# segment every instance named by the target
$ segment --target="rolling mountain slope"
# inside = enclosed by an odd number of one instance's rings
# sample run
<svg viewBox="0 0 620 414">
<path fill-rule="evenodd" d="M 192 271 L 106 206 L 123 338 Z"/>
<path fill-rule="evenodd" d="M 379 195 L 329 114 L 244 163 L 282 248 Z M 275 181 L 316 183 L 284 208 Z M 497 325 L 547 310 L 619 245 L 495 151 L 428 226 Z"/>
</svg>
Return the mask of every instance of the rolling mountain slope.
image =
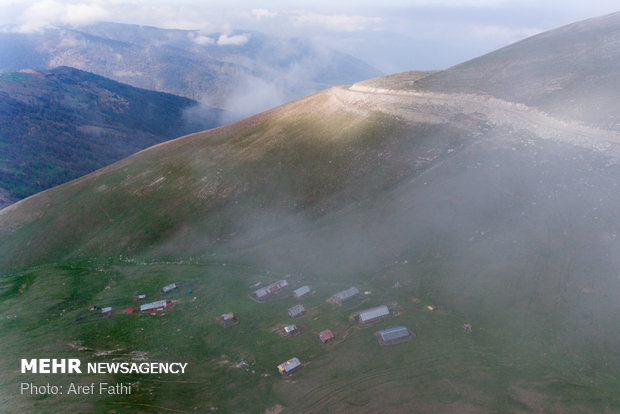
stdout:
<svg viewBox="0 0 620 414">
<path fill-rule="evenodd" d="M 184 134 L 218 126 L 223 113 L 218 109 L 200 106 L 200 117 L 189 116 L 199 105 L 195 101 L 167 94 L 138 89 L 72 68 L 63 67 L 42 72 L 30 71 L 13 72 L 0 75 L 0 193 L 6 194 L 0 204 L 4 206 L 35 193 L 78 177 L 126 157 L 144 148 Z"/>
<path fill-rule="evenodd" d="M 620 64 L 620 49 L 617 42 L 620 35 L 620 12 L 610 15 L 579 22 L 526 39 L 484 56 L 480 57 L 427 77 L 416 83 L 416 88 L 435 91 L 489 94 L 502 99 L 538 107 L 556 117 L 566 120 L 575 120 L 618 131 L 620 127 L 616 101 L 620 91 L 620 74 L 609 69 Z"/>
<path fill-rule="evenodd" d="M 77 409 L 103 412 L 114 410 L 261 412 L 270 409 L 286 412 L 620 412 L 619 301 L 619 230 L 620 136 L 598 123 L 583 125 L 554 115 L 541 103 L 527 104 L 475 90 L 439 91 L 417 86 L 444 75 L 417 71 L 326 90 L 230 125 L 164 143 L 67 184 L 36 195 L 0 211 L 0 265 L 6 270 L 0 289 L 0 343 L 3 349 L 31 349 L 33 355 L 64 354 L 86 361 L 183 358 L 191 368 L 186 376 L 111 375 L 80 380 L 135 383 L 135 393 L 111 398 L 24 397 L 12 392 L 18 382 L 42 379 L 13 372 L 20 353 L 11 350 L 0 362 L 0 396 L 10 412 Z M 169 296 L 178 304 L 162 318 L 117 313 L 105 319 L 87 309 L 94 303 L 122 310 L 137 290 L 156 296 L 161 286 L 176 281 L 182 287 Z M 311 285 L 314 293 L 302 300 L 283 292 L 262 304 L 250 299 L 253 287 L 280 279 L 287 279 L 292 286 Z M 380 346 L 375 331 L 402 325 L 417 333 L 415 340 L 392 346 Z M 295 322 L 304 328 L 300 336 L 285 338 L 277 333 L 289 320 L 286 310 L 301 301 L 308 313 Z M 355 313 L 378 305 L 389 305 L 392 316 L 370 326 L 356 324 Z M 339 307 L 325 301 L 334 293 L 354 285 L 367 294 Z M 600 59 L 596 82 L 603 85 L 616 69 L 605 64 L 608 54 L 588 54 L 589 65 Z M 296 355 L 306 366 L 291 377 L 280 377 L 275 366 Z M 224 330 L 214 317 L 232 311 L 239 316 L 240 325 Z M 325 347 L 315 336 L 328 327 L 337 339 Z M 544 35 L 563 44 L 563 29 Z M 596 32 L 597 20 L 581 23 Z M 472 334 L 464 333 L 463 324 L 472 324 Z M 70 381 L 49 376 L 43 381 Z"/>
</svg>

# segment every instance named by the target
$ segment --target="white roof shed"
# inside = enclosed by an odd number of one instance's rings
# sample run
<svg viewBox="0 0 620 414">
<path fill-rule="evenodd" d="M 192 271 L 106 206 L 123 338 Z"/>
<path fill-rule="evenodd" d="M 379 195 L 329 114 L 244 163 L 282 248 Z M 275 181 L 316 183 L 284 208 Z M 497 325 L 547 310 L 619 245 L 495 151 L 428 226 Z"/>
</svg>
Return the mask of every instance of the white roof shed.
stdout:
<svg viewBox="0 0 620 414">
<path fill-rule="evenodd" d="M 378 307 L 366 310 L 359 313 L 360 323 L 367 323 L 390 315 L 390 312 L 387 306 L 383 305 Z"/>
</svg>

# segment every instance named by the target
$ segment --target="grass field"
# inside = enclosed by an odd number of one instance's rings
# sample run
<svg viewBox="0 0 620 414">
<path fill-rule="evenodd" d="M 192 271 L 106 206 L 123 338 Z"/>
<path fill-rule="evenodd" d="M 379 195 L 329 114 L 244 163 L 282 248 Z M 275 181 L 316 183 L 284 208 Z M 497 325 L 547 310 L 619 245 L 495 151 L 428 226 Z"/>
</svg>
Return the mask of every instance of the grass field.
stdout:
<svg viewBox="0 0 620 414">
<path fill-rule="evenodd" d="M 219 412 L 261 412 L 280 403 L 291 412 L 426 412 L 431 411 L 562 412 L 568 409 L 591 411 L 617 410 L 620 403 L 613 365 L 596 367 L 587 366 L 593 355 L 577 355 L 562 347 L 545 319 L 528 319 L 526 329 L 511 332 L 498 316 L 472 312 L 465 315 L 451 309 L 434 289 L 438 275 L 433 275 L 434 263 L 398 264 L 385 268 L 381 275 L 361 274 L 347 280 L 318 275 L 284 274 L 234 263 L 172 264 L 96 263 L 85 261 L 45 266 L 4 277 L 1 293 L 2 402 L 7 412 L 30 411 L 52 412 L 72 409 L 96 412 L 209 412 L 215 406 Z M 186 375 L 21 375 L 17 369 L 19 358 L 49 357 L 76 357 L 84 361 L 180 361 L 189 363 Z M 17 390 L 20 382 L 59 384 L 101 382 L 133 384 L 133 395 L 109 397 L 19 396 Z M 132 299 L 134 291 L 146 293 L 149 300 L 160 299 L 159 287 L 174 281 L 181 287 L 164 297 L 178 302 L 163 316 L 121 314 L 123 308 L 135 305 Z M 291 298 L 291 288 L 276 294 L 264 304 L 248 299 L 253 284 L 260 281 L 264 284 L 285 277 L 293 287 L 310 283 L 314 293 L 301 299 Z M 397 325 L 405 325 L 417 335 L 416 340 L 392 346 L 380 346 L 375 331 Z M 389 305 L 396 315 L 363 328 L 352 318 L 356 311 L 383 304 Z M 301 301 L 309 311 L 293 322 L 303 327 L 302 335 L 289 338 L 280 336 L 273 327 L 291 322 L 285 310 Z M 326 301 L 330 295 L 353 284 L 372 293 L 337 306 Z M 280 377 L 275 366 L 294 356 L 298 356 L 305 366 L 290 377 Z M 224 330 L 215 319 L 219 314 L 232 311 L 239 316 L 240 324 Z M 324 346 L 318 339 L 318 332 L 326 328 L 333 330 L 336 340 Z M 88 308 L 93 304 L 113 307 L 115 312 L 109 319 Z M 474 325 L 471 335 L 462 332 L 464 322 Z M 536 332 L 536 337 L 514 338 L 515 332 L 521 335 Z"/>
</svg>

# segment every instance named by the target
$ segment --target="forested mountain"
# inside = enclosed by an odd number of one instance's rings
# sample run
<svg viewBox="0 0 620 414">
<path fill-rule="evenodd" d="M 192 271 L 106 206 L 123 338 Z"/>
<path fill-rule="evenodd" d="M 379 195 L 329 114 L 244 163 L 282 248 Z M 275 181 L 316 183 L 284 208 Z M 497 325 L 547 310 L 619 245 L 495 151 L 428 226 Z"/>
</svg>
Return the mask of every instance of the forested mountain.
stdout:
<svg viewBox="0 0 620 414">
<path fill-rule="evenodd" d="M 6 205 L 38 192 L 81 176 L 126 157 L 142 149 L 175 137 L 218 126 L 223 114 L 221 110 L 207 107 L 187 98 L 140 89 L 72 68 L 61 67 L 53 70 L 12 72 L 0 74 L 0 205 Z"/>
</svg>

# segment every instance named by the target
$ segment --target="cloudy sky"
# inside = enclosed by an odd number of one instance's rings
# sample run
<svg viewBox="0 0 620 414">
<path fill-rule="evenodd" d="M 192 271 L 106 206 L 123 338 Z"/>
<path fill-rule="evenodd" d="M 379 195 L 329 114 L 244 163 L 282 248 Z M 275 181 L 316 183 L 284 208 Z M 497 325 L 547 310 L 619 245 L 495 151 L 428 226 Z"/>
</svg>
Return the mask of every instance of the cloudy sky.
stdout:
<svg viewBox="0 0 620 414">
<path fill-rule="evenodd" d="M 255 30 L 285 36 L 302 36 L 350 53 L 370 63 L 385 73 L 417 69 L 439 69 L 464 61 L 531 35 L 582 19 L 610 13 L 620 10 L 617 0 L 372 0 L 341 1 L 315 0 L 267 0 L 261 1 L 237 0 L 0 0 L 0 25 L 12 25 L 12 29 L 24 32 L 41 30 L 54 25 L 78 25 L 98 21 L 107 21 L 183 29 L 196 29 L 206 33 L 220 32 L 231 35 L 227 39 L 234 39 L 232 32 L 236 30 Z"/>
</svg>

